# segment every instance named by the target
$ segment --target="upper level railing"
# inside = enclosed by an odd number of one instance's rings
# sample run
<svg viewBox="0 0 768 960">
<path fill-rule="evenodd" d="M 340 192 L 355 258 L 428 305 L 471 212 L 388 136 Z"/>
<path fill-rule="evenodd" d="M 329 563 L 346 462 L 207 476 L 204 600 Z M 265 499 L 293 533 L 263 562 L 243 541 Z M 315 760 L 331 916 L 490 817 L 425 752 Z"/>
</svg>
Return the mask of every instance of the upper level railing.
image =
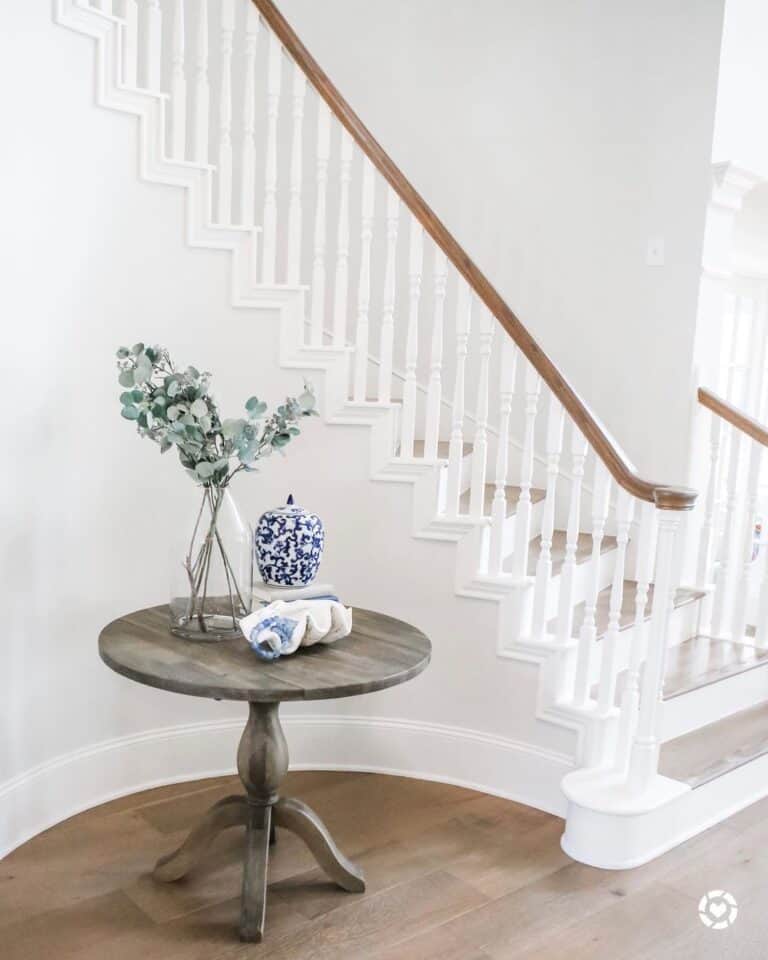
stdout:
<svg viewBox="0 0 768 960">
<path fill-rule="evenodd" d="M 558 399 L 619 485 L 638 499 L 654 503 L 661 509 L 685 510 L 693 508 L 697 493 L 688 488 L 649 481 L 639 476 L 624 453 L 492 285 L 374 137 L 306 48 L 276 6 L 271 0 L 252 0 L 264 19 L 334 114 L 378 171 L 383 175 L 392 188 L 516 344 Z"/>
</svg>

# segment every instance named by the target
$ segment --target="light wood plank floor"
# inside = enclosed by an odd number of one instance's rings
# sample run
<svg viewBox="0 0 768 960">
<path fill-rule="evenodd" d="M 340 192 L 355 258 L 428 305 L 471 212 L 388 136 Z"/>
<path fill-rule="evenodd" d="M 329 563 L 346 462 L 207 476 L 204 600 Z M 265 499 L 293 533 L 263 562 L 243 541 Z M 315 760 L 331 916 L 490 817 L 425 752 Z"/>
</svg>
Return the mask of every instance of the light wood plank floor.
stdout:
<svg viewBox="0 0 768 960">
<path fill-rule="evenodd" d="M 260 957 L 283 960 L 504 960 L 688 960 L 764 960 L 768 952 L 768 801 L 762 801 L 652 863 L 629 872 L 604 872 L 571 862 L 559 848 L 562 821 L 526 807 L 459 788 L 399 778 L 360 774 L 292 773 L 284 791 L 307 799 L 326 821 L 345 852 L 359 860 L 367 873 L 368 891 L 363 895 L 346 894 L 327 883 L 297 839 L 282 831 L 272 852 L 266 943 L 246 946 L 235 939 L 239 904 L 241 829 L 221 836 L 204 864 L 183 881 L 168 885 L 154 883 L 148 874 L 157 856 L 175 846 L 195 819 L 215 800 L 238 789 L 237 778 L 222 778 L 149 791 L 96 808 L 45 832 L 0 862 L 0 957 L 5 960 L 229 960 Z M 711 932 L 698 921 L 697 900 L 709 889 L 727 889 L 739 900 L 739 917 L 731 929 Z"/>
</svg>

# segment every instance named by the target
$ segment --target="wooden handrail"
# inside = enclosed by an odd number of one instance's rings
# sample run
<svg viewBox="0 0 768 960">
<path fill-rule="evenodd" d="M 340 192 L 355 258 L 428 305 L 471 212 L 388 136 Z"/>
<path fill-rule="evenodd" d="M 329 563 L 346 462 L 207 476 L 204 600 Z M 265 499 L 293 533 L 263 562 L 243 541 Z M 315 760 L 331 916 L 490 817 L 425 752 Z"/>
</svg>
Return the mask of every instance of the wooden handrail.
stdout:
<svg viewBox="0 0 768 960">
<path fill-rule="evenodd" d="M 734 406 L 727 401 L 708 389 L 699 387 L 698 392 L 698 399 L 701 404 L 706 407 L 736 428 L 764 446 L 768 446 L 768 430 L 757 421 Z"/>
<path fill-rule="evenodd" d="M 509 335 L 559 400 L 619 485 L 639 499 L 655 503 L 659 509 L 690 510 L 695 503 L 697 492 L 689 488 L 655 483 L 641 478 L 624 453 L 516 316 L 490 282 L 479 269 L 373 136 L 300 40 L 272 0 L 251 0 L 284 47 L 361 149 L 386 180 Z"/>
</svg>

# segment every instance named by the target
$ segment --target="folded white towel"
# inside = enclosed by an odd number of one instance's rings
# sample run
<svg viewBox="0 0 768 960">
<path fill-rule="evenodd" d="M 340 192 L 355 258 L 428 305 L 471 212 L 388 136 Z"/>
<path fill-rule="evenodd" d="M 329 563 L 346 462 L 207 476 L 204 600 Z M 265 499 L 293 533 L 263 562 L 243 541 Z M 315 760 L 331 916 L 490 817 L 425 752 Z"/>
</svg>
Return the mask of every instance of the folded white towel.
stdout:
<svg viewBox="0 0 768 960">
<path fill-rule="evenodd" d="M 322 598 L 332 597 L 336 600 L 336 590 L 332 584 L 314 583 L 307 586 L 299 587 L 266 584 L 262 582 L 256 582 L 253 587 L 252 594 L 254 599 L 262 604 L 268 604 L 278 601 L 289 601 Z"/>
<path fill-rule="evenodd" d="M 294 652 L 301 646 L 308 646 L 317 643 L 329 644 L 350 634 L 352 625 L 352 609 L 346 607 L 334 596 L 320 598 L 276 601 L 260 608 L 238 622 L 240 627 L 252 650 L 261 658 L 270 661 Z"/>
</svg>

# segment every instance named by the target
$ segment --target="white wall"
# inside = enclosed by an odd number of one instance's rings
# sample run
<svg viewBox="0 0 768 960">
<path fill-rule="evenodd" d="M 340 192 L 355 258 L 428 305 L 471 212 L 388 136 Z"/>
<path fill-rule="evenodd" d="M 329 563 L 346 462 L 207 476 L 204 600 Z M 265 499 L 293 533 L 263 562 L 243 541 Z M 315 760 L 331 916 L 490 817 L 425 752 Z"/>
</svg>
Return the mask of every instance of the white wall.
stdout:
<svg viewBox="0 0 768 960">
<path fill-rule="evenodd" d="M 762 0 L 726 0 L 723 31 L 712 159 L 716 162 L 730 161 L 764 177 L 768 177 L 768 125 L 765 121 L 764 105 L 768 96 L 768 58 L 766 54 L 766 39 L 768 35 L 768 5 Z"/>
<path fill-rule="evenodd" d="M 489 0 L 474 5 L 462 0 L 395 0 L 379 4 L 340 0 L 284 0 L 280 8 L 358 113 L 626 449 L 638 466 L 655 479 L 683 481 L 691 397 L 690 371 L 704 214 L 707 196 L 722 0 L 668 0 L 599 2 L 595 0 Z M 667 265 L 649 268 L 644 261 L 649 237 L 664 236 Z"/>
</svg>

